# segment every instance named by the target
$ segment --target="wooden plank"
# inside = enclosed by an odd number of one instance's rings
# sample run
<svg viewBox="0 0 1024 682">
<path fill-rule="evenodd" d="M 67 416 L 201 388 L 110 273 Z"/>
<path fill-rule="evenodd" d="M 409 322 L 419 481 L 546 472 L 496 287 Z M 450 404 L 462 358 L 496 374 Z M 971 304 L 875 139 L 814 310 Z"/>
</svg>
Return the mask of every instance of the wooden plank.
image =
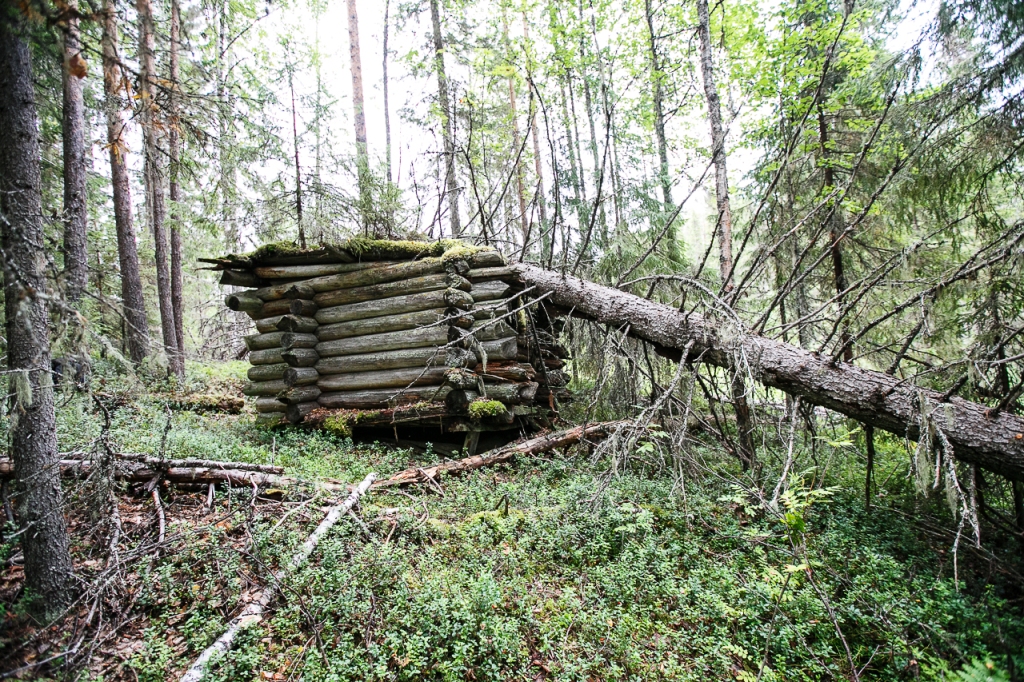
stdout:
<svg viewBox="0 0 1024 682">
<path fill-rule="evenodd" d="M 306 279 L 332 275 L 341 273 L 352 272 L 372 267 L 373 263 L 322 263 L 316 264 L 281 266 L 265 266 L 255 268 L 255 274 L 259 277 L 266 279 Z"/>
<path fill-rule="evenodd" d="M 317 352 L 323 357 L 363 354 L 374 352 L 446 345 L 448 338 L 448 327 L 434 327 L 428 328 L 368 335 L 321 342 L 316 347 Z"/>
<path fill-rule="evenodd" d="M 321 406 L 330 408 L 367 409 L 385 408 L 394 405 L 404 405 L 441 400 L 448 391 L 447 387 L 439 386 L 427 386 L 414 388 L 406 390 L 400 388 L 329 392 L 321 393 L 318 402 Z"/>
<path fill-rule="evenodd" d="M 320 308 L 316 314 L 316 320 L 322 324 L 331 324 L 391 315 L 395 315 L 439 308 L 451 305 L 448 300 L 466 305 L 472 305 L 474 300 L 470 294 L 456 290 L 457 293 L 450 293 L 443 288 L 419 293 L 395 296 L 342 305 Z"/>
<path fill-rule="evenodd" d="M 368 286 L 326 291 L 317 294 L 314 299 L 318 306 L 325 308 L 329 307 L 387 298 L 436 290 L 441 290 L 447 288 L 445 274 L 432 274 L 424 276 Z"/>
<path fill-rule="evenodd" d="M 258 365 L 250 367 L 247 372 L 247 378 L 251 381 L 269 381 L 282 379 L 289 366 L 285 363 L 279 363 L 277 364 L 270 364 Z"/>
<path fill-rule="evenodd" d="M 322 391 L 345 391 L 378 388 L 401 388 L 409 386 L 439 385 L 443 382 L 447 367 L 416 367 L 352 373 L 321 376 L 317 384 Z"/>
<path fill-rule="evenodd" d="M 422 260 L 383 264 L 375 263 L 369 267 L 353 271 L 309 279 L 306 283 L 318 293 L 381 284 L 444 272 L 444 266 L 440 259 L 434 258 L 428 258 Z"/>
<path fill-rule="evenodd" d="M 355 320 L 319 326 L 316 336 L 322 341 L 328 341 L 364 335 L 419 328 L 432 325 L 441 328 L 447 327 L 447 323 L 441 324 L 445 319 L 445 312 L 444 308 L 434 309 L 366 319 Z"/>
</svg>

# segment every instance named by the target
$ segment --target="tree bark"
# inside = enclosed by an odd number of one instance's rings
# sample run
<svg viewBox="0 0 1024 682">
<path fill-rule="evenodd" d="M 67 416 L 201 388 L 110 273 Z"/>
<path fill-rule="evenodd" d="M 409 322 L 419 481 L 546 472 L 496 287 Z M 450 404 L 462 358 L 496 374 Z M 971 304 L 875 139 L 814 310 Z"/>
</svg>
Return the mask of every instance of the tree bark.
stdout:
<svg viewBox="0 0 1024 682">
<path fill-rule="evenodd" d="M 303 218 L 302 188 L 298 133 L 297 128 L 297 112 L 292 70 L 289 66 L 288 73 L 288 83 L 290 91 L 293 132 L 293 138 L 296 192 L 295 201 L 299 244 L 302 249 L 307 249 Z M 354 11 L 354 0 L 350 0 L 350 8 Z"/>
<path fill-rule="evenodd" d="M 133 220 L 129 179 L 126 164 L 127 146 L 124 139 L 126 127 L 122 114 L 127 102 L 127 83 L 121 71 L 117 39 L 117 22 L 115 0 L 104 0 L 103 7 L 104 20 L 102 44 L 108 145 L 110 158 L 114 214 L 117 237 L 126 346 L 130 358 L 136 364 L 140 364 L 148 353 L 149 340 L 148 327 Z"/>
<path fill-rule="evenodd" d="M 177 346 L 174 315 L 171 297 L 170 272 L 168 262 L 168 241 L 164 222 L 165 208 L 156 115 L 158 108 L 155 97 L 156 93 L 155 46 L 153 9 L 151 0 L 135 0 L 138 16 L 140 79 L 139 106 L 144 142 L 144 175 L 150 224 L 154 240 L 154 255 L 157 277 L 157 291 L 161 322 L 162 339 L 171 372 L 182 378 L 185 370 Z"/>
<path fill-rule="evenodd" d="M 715 80 L 710 35 L 710 21 L 707 0 L 697 0 L 698 18 L 698 30 L 701 48 L 701 65 L 708 110 L 708 117 L 711 130 L 713 162 L 715 167 L 718 239 L 723 292 L 730 292 L 733 288 L 732 221 L 726 160 L 725 133 L 722 125 L 721 108 Z M 734 372 L 730 382 L 730 387 L 737 420 L 737 429 L 739 437 L 739 456 L 745 467 L 754 467 L 756 454 L 753 438 L 753 427 L 751 413 L 747 399 L 745 383 L 740 372 Z"/>
<path fill-rule="evenodd" d="M 389 183 L 393 182 L 392 168 L 391 137 L 389 95 L 388 61 L 389 51 L 389 20 L 390 0 L 385 0 L 385 6 L 383 28 L 383 53 L 382 64 L 383 74 L 382 78 L 385 134 L 385 152 L 386 176 Z"/>
<path fill-rule="evenodd" d="M 628 329 L 632 336 L 651 342 L 658 351 L 671 357 L 736 370 L 736 357 L 746 358 L 751 373 L 763 384 L 840 413 L 874 427 L 916 440 L 920 434 L 922 404 L 934 428 L 941 429 L 954 449 L 953 455 L 966 463 L 975 464 L 1012 479 L 1024 480 L 1024 418 L 1003 411 L 995 414 L 985 406 L 954 397 L 943 403 L 939 392 L 910 385 L 884 373 L 860 368 L 848 363 L 832 364 L 828 359 L 779 341 L 744 333 L 722 339 L 716 323 L 695 313 L 685 314 L 673 308 L 614 289 L 520 263 L 514 267 L 523 283 L 535 287 L 538 294 L 551 292 L 547 300 L 581 318 Z M 693 343 L 687 358 L 681 358 L 681 351 Z"/>
<path fill-rule="evenodd" d="M 0 257 L 3 273 L 10 416 L 10 442 L 20 496 L 18 507 L 27 588 L 42 600 L 41 610 L 54 617 L 72 602 L 72 566 L 59 477 L 54 397 L 50 361 L 47 295 L 44 273 L 45 261 L 38 127 L 30 51 L 19 32 L 26 28 L 14 23 L 16 8 L 11 0 L 5 0 L 0 7 L 5 16 L 0 22 L 0 128 L 5 138 L 0 147 Z"/>
<path fill-rule="evenodd" d="M 87 172 L 85 150 L 85 124 L 83 86 L 87 66 L 81 52 L 79 21 L 77 14 L 77 3 L 73 2 L 68 6 L 68 18 L 64 34 L 62 79 L 63 91 L 63 117 L 62 121 L 63 143 L 64 221 L 63 247 L 64 255 L 64 276 L 67 299 L 71 302 L 78 302 L 87 286 Z"/>
<path fill-rule="evenodd" d="M 368 195 L 369 189 L 368 184 L 369 166 L 361 62 L 357 7 L 356 0 L 347 0 L 347 5 L 351 75 L 352 83 L 357 170 L 360 195 L 363 201 L 370 200 Z"/>
<path fill-rule="evenodd" d="M 182 249 L 179 176 L 180 170 L 180 78 L 179 69 L 180 37 L 180 0 L 171 0 L 170 53 L 170 63 L 169 67 L 170 83 L 168 139 L 169 151 L 169 195 L 171 216 L 170 235 L 170 267 L 171 305 L 173 314 L 175 338 L 180 357 L 182 374 L 184 370 L 185 345 L 184 338 L 184 303 L 182 261 Z"/>
<path fill-rule="evenodd" d="M 456 175 L 454 133 L 454 113 L 449 100 L 449 85 L 445 70 L 444 57 L 444 44 L 441 27 L 439 0 L 430 0 L 435 68 L 438 80 L 438 102 L 442 118 L 442 133 L 444 149 L 446 182 L 451 234 L 452 238 L 460 238 L 462 234 L 461 220 L 459 215 L 458 186 Z"/>
</svg>

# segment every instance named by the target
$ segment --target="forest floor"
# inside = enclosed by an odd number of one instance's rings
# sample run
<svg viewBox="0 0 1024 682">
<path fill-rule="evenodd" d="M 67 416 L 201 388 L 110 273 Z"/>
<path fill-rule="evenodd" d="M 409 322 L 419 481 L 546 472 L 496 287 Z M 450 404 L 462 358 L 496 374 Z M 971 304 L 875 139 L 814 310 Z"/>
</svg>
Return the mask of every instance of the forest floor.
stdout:
<svg viewBox="0 0 1024 682">
<path fill-rule="evenodd" d="M 959 584 L 953 582 L 955 525 L 943 500 L 917 497 L 907 476 L 908 455 L 902 442 L 879 438 L 878 492 L 872 512 L 864 511 L 862 457 L 838 421 L 802 449 L 804 461 L 820 464 L 795 476 L 778 512 L 759 500 L 732 461 L 712 442 L 696 445 L 683 467 L 675 467 L 654 436 L 615 475 L 583 450 L 536 457 L 442 481 L 443 492 L 427 486 L 370 491 L 357 509 L 371 536 L 350 518 L 343 518 L 320 544 L 307 564 L 288 578 L 267 619 L 244 632 L 237 648 L 212 669 L 209 680 L 786 680 L 1011 679 L 1000 671 L 1024 667 L 1024 607 L 1018 545 L 991 539 L 978 550 L 962 538 L 956 559 Z M 14 677 L 145 682 L 176 679 L 320 521 L 333 498 L 313 487 L 283 491 L 218 490 L 212 510 L 205 507 L 206 491 L 164 486 L 161 497 L 167 520 L 166 539 L 158 544 L 155 503 L 140 485 L 116 489 L 122 528 L 116 561 L 109 565 L 101 491 L 80 481 L 67 487 L 76 568 L 86 592 L 65 622 L 47 627 L 28 616 L 16 544 L 0 546 L 5 568 L 0 580 L 0 668 Z M 257 429 L 250 414 L 198 413 L 168 409 L 168 393 L 124 393 L 106 435 L 116 451 L 284 465 L 287 474 L 311 481 L 329 477 L 356 484 L 371 470 L 382 476 L 442 459 L 434 453 L 358 443 L 316 431 Z M 68 394 L 59 408 L 60 451 L 90 450 L 102 433 L 103 415 L 87 396 Z M 231 393 L 239 388 L 240 363 L 191 368 L 193 391 Z M 763 485 L 769 496 L 775 484 L 768 461 Z"/>
</svg>

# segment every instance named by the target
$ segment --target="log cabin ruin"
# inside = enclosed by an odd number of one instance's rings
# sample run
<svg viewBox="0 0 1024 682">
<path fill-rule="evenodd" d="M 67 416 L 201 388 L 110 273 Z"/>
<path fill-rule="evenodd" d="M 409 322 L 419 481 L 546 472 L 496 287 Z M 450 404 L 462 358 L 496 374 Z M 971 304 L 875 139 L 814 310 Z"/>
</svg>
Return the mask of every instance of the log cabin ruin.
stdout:
<svg viewBox="0 0 1024 682">
<path fill-rule="evenodd" d="M 259 423 L 270 426 L 303 424 L 350 436 L 356 431 L 387 429 L 397 440 L 399 433 L 465 434 L 465 447 L 472 455 L 483 432 L 507 440 L 550 426 L 560 403 L 569 399 L 563 367 L 568 352 L 556 341 L 565 321 L 532 305 L 499 252 L 492 248 L 471 246 L 456 240 L 430 242 L 357 239 L 305 250 L 288 243 L 268 244 L 250 253 L 201 260 L 221 272 L 220 283 L 237 289 L 225 297 L 227 308 L 247 314 L 255 323 L 255 333 L 244 337 L 250 368 L 244 393 L 253 400 Z"/>
</svg>

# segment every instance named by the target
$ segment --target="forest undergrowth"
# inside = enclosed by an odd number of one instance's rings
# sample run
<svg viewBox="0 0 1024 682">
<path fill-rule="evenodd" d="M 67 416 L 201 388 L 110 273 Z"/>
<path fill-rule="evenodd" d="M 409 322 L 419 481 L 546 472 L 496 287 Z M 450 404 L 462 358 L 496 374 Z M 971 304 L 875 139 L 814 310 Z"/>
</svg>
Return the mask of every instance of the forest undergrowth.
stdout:
<svg viewBox="0 0 1024 682">
<path fill-rule="evenodd" d="M 621 472 L 610 476 L 607 458 L 582 447 L 442 481 L 442 488 L 375 489 L 359 503 L 358 519 L 342 519 L 305 565 L 286 580 L 267 620 L 243 632 L 242 642 L 211 671 L 215 680 L 579 680 L 700 679 L 775 680 L 1008 680 L 1024 667 L 1019 546 L 988 535 L 979 550 L 963 539 L 953 560 L 955 524 L 943 500 L 915 495 L 903 442 L 878 439 L 878 490 L 869 512 L 862 496 L 863 458 L 843 422 L 823 423 L 815 442 L 797 441 L 794 472 L 775 506 L 769 502 L 779 473 L 768 464 L 757 487 L 715 443 L 696 435 L 680 477 L 658 464 L 670 457 L 655 430 Z M 67 621 L 55 629 L 30 619 L 15 543 L 4 544 L 2 661 L 13 678 L 154 681 L 176 679 L 319 522 L 332 498 L 311 486 L 302 490 L 218 490 L 211 509 L 204 489 L 164 486 L 160 493 L 167 521 L 165 542 L 157 542 L 157 509 L 141 483 L 116 489 L 122 531 L 114 558 L 100 536 L 95 491 L 82 481 L 68 487 L 76 572 L 87 589 Z M 119 396 L 105 431 L 103 411 L 86 395 L 67 394 L 58 411 L 61 452 L 87 451 L 103 436 L 119 451 L 284 465 L 288 474 L 310 481 L 327 478 L 356 483 L 372 470 L 382 476 L 442 459 L 438 454 L 354 442 L 318 431 L 257 429 L 251 415 L 169 409 L 182 390 L 132 394 L 102 382 L 108 402 Z M 190 368 L 191 394 L 230 393 L 239 366 L 227 363 Z"/>
</svg>

